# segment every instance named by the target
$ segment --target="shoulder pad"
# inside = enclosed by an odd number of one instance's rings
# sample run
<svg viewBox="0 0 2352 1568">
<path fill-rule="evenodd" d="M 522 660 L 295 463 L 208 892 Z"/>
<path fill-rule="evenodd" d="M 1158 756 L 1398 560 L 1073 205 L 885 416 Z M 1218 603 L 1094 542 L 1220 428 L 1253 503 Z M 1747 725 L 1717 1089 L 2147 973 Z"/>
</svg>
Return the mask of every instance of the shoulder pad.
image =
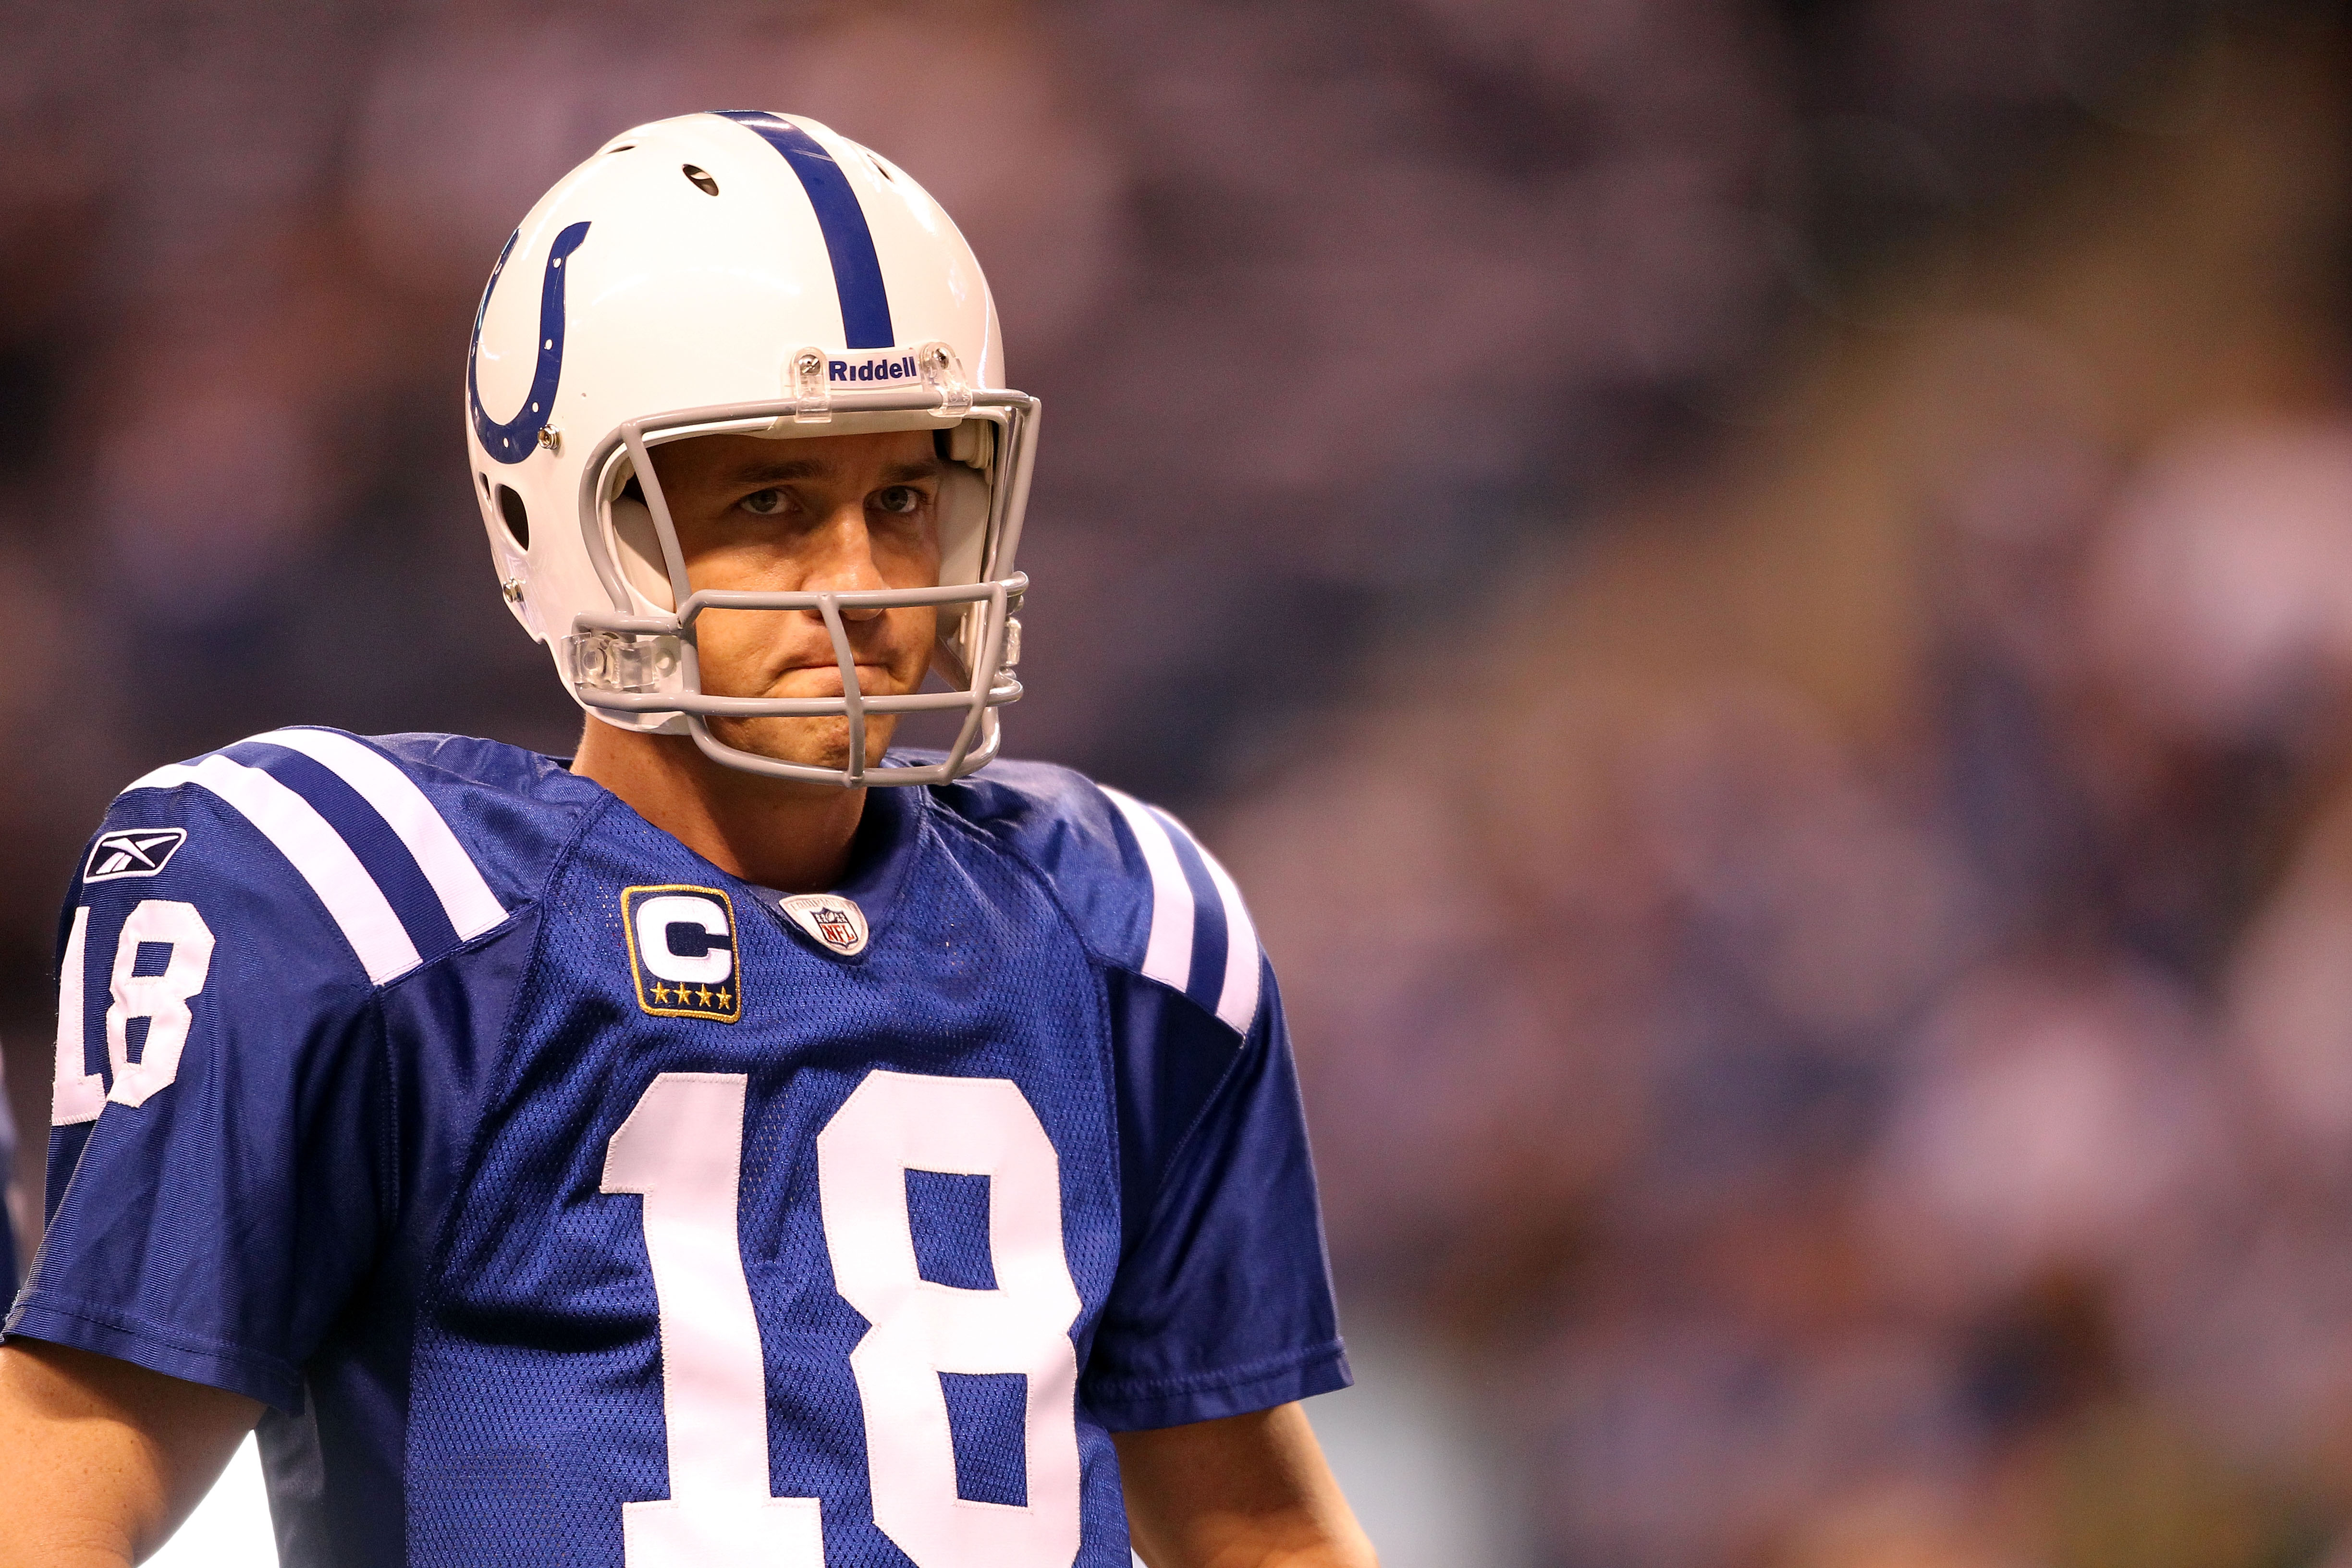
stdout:
<svg viewBox="0 0 2352 1568">
<path fill-rule="evenodd" d="M 514 748 L 441 737 L 401 736 L 373 742 L 329 729 L 302 727 L 268 731 L 189 762 L 159 768 L 133 782 L 121 795 L 80 868 L 82 885 L 160 873 L 181 858 L 215 877 L 247 879 L 225 861 L 251 849 L 189 845 L 199 827 L 188 802 L 158 800 L 156 793 L 199 792 L 248 825 L 300 879 L 331 919 L 372 984 L 382 985 L 505 922 L 511 909 L 530 900 L 587 799 L 541 801 L 530 786 L 539 784 Z M 564 775 L 574 795 L 594 790 Z M 477 765 L 457 770 L 443 764 L 460 759 Z"/>
<path fill-rule="evenodd" d="M 1035 763 L 999 762 L 973 777 L 934 791 L 950 807 L 1039 868 L 1096 949 L 1115 963 L 1183 994 L 1237 1032 L 1247 1033 L 1259 1009 L 1262 955 L 1253 921 L 1232 878 L 1173 816 L 1066 769 Z"/>
</svg>

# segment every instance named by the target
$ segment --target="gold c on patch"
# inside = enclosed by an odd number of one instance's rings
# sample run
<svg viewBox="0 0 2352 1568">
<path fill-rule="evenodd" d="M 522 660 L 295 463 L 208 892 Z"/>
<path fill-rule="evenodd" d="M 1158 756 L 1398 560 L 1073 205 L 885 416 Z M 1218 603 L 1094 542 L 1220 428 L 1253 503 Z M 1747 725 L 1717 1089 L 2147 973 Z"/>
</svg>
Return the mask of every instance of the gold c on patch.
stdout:
<svg viewBox="0 0 2352 1568">
<path fill-rule="evenodd" d="M 629 887 L 622 892 L 622 910 L 637 998 L 644 1012 L 659 1016 L 698 1017 L 734 1023 L 741 1015 L 740 964 L 731 901 L 724 891 L 693 885 Z"/>
</svg>

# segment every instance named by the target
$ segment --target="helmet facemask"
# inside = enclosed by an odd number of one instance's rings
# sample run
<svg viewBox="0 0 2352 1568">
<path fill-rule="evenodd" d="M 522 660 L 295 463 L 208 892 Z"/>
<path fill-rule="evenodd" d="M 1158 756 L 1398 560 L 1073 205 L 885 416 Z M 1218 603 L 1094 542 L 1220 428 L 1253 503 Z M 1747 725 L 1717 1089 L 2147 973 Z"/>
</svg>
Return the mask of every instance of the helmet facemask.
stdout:
<svg viewBox="0 0 2352 1568">
<path fill-rule="evenodd" d="M 713 761 L 768 776 L 842 785 L 934 784 L 961 777 L 993 759 L 1001 743 L 996 709 L 1020 699 L 1018 610 L 1026 577 L 1005 570 L 1015 552 L 1038 406 L 1018 392 L 947 393 L 934 383 L 900 392 L 856 392 L 677 412 L 624 422 L 583 465 L 579 515 L 588 552 L 616 608 L 576 614 L 563 649 L 575 697 L 600 719 L 630 729 L 687 734 Z M 690 589 L 679 541 L 649 452 L 654 446 L 710 434 L 742 434 L 785 439 L 898 429 L 930 429 L 945 462 L 938 497 L 940 566 L 936 587 L 791 593 Z M 699 619 L 709 611 L 814 613 L 824 621 L 842 673 L 842 696 L 805 698 L 723 697 L 702 691 L 696 637 Z M 931 667 L 951 689 L 874 696 L 862 692 L 843 610 L 932 606 L 940 618 Z M 845 718 L 848 732 L 848 761 L 838 769 L 786 762 L 727 743 L 711 731 L 711 718 Z M 917 767 L 866 768 L 866 715 L 960 711 L 962 721 L 944 761 Z"/>
</svg>

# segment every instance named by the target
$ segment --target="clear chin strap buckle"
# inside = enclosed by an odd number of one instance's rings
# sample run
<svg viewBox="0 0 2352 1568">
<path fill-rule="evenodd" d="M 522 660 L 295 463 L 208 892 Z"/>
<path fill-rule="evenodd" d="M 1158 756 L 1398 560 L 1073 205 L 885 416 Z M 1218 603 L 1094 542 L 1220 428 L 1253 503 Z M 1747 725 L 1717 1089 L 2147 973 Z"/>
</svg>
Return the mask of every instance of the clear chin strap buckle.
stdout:
<svg viewBox="0 0 2352 1568">
<path fill-rule="evenodd" d="M 791 357 L 790 367 L 794 422 L 798 424 L 827 423 L 831 420 L 831 402 L 826 357 L 821 350 L 813 347 L 801 349 Z"/>
<path fill-rule="evenodd" d="M 671 635 L 593 631 L 572 635 L 566 639 L 575 686 L 584 689 L 632 694 L 657 692 L 675 679 L 680 668 L 679 638 Z"/>
<path fill-rule="evenodd" d="M 972 390 L 965 377 L 953 347 L 943 342 L 935 341 L 922 345 L 916 354 L 919 372 L 925 383 L 937 390 L 940 397 L 936 412 L 940 416 L 961 417 L 969 414 L 973 403 Z"/>
</svg>

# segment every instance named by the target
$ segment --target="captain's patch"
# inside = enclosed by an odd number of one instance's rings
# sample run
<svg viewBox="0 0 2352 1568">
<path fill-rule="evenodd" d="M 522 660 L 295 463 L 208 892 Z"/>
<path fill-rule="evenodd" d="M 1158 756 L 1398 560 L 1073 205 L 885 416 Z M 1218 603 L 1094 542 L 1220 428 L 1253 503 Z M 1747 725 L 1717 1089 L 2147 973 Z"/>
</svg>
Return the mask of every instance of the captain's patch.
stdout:
<svg viewBox="0 0 2352 1568">
<path fill-rule="evenodd" d="M 623 915 L 633 973 L 641 1009 L 654 1016 L 698 1017 L 731 1024 L 741 1016 L 740 961 L 732 904 L 725 891 L 698 887 L 672 885 L 627 888 L 622 894 Z"/>
</svg>

